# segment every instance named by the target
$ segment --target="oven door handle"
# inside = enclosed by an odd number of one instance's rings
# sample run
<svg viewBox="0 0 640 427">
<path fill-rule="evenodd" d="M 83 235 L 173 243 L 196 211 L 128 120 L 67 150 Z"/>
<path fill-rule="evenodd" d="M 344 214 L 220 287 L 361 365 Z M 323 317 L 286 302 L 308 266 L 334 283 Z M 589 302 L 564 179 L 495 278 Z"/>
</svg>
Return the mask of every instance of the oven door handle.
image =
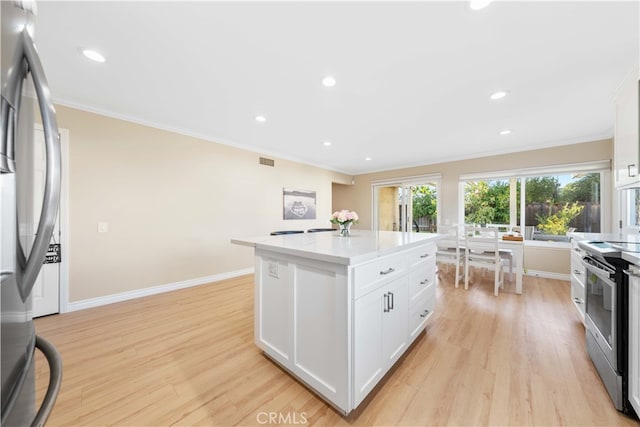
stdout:
<svg viewBox="0 0 640 427">
<path fill-rule="evenodd" d="M 594 274 L 600 278 L 610 283 L 614 283 L 611 277 L 612 273 L 606 270 L 604 270 L 600 268 L 585 261 L 586 257 L 581 260 L 583 265 L 589 272 Z"/>
</svg>

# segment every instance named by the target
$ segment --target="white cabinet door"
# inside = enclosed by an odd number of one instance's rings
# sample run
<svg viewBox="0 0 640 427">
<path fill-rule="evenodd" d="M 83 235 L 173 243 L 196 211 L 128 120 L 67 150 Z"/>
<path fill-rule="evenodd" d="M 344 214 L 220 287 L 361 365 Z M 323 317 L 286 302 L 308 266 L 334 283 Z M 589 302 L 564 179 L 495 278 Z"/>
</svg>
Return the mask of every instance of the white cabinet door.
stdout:
<svg viewBox="0 0 640 427">
<path fill-rule="evenodd" d="M 408 279 L 405 275 L 376 290 L 361 297 L 354 302 L 354 406 L 355 408 L 377 383 L 398 358 L 402 355 L 408 344 Z"/>
<path fill-rule="evenodd" d="M 639 135 L 639 112 L 638 108 L 639 94 L 639 81 L 638 70 L 634 70 L 625 80 L 622 84 L 616 100 L 614 145 L 614 162 L 616 187 L 618 188 L 640 183 L 639 166 L 639 152 L 640 148 Z"/>
<path fill-rule="evenodd" d="M 640 414 L 640 275 L 640 267 L 633 267 L 632 270 L 633 275 L 629 277 L 629 346 L 628 363 L 629 367 L 628 390 L 628 398 L 631 404 L 634 408 L 637 414 Z"/>
<path fill-rule="evenodd" d="M 383 363 L 383 324 L 386 299 L 386 288 L 368 293 L 356 300 L 354 306 L 354 332 L 353 336 L 354 344 L 354 403 L 353 407 L 357 407 L 384 374 Z"/>
<path fill-rule="evenodd" d="M 405 276 L 396 280 L 386 287 L 385 290 L 387 308 L 386 313 L 383 309 L 383 354 L 385 369 L 390 367 L 403 353 L 408 344 L 408 317 L 409 313 L 408 288 L 408 278 Z"/>
</svg>

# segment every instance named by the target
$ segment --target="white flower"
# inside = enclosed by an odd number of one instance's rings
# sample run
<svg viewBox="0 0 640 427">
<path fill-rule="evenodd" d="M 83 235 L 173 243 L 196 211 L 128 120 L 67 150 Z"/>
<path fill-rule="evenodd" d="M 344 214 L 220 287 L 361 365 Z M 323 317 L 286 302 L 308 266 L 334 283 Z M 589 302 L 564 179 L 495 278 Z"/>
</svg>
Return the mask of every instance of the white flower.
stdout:
<svg viewBox="0 0 640 427">
<path fill-rule="evenodd" d="M 330 222 L 339 224 L 352 223 L 358 223 L 359 218 L 356 212 L 347 210 L 341 210 L 333 213 Z"/>
</svg>

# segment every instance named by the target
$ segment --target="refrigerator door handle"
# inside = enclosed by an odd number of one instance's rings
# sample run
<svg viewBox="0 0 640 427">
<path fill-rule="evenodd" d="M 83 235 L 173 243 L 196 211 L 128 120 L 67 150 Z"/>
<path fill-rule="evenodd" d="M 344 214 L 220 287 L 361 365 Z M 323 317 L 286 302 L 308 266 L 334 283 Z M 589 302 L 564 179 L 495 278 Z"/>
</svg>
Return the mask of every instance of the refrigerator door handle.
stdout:
<svg viewBox="0 0 640 427">
<path fill-rule="evenodd" d="M 60 355 L 56 349 L 51 343 L 39 336 L 36 336 L 36 341 L 35 345 L 44 355 L 49 365 L 50 376 L 47 390 L 41 406 L 37 412 L 31 427 L 37 427 L 44 426 L 52 410 L 60 390 L 62 378 L 62 360 Z"/>
<path fill-rule="evenodd" d="M 22 274 L 22 286 L 21 291 L 23 299 L 27 298 L 31 291 L 44 261 L 50 240 L 55 224 L 60 197 L 61 179 L 61 164 L 60 137 L 55 112 L 45 74 L 34 43 L 26 29 L 21 33 L 21 43 L 23 47 L 23 54 L 31 73 L 41 113 L 45 141 L 46 163 L 44 198 L 35 240 L 33 244 L 31 252 L 26 261 L 21 260 L 24 267 Z"/>
</svg>

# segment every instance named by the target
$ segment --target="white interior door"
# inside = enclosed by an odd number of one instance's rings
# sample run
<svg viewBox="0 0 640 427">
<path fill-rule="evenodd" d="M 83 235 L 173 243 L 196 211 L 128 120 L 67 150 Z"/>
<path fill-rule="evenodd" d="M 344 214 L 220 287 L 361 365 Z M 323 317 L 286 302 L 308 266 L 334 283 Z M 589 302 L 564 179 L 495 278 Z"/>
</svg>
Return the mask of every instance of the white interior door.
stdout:
<svg viewBox="0 0 640 427">
<path fill-rule="evenodd" d="M 50 244 L 50 250 L 34 285 L 32 293 L 33 303 L 33 313 L 34 317 L 57 313 L 60 311 L 60 261 L 61 257 L 60 250 L 60 215 L 58 214 L 55 227 L 52 236 Z M 46 163 L 44 137 L 44 133 L 41 129 L 35 128 L 34 133 L 34 207 L 34 224 L 38 224 L 39 214 L 39 207 L 41 206 L 44 195 L 44 179 L 46 167 Z"/>
</svg>

